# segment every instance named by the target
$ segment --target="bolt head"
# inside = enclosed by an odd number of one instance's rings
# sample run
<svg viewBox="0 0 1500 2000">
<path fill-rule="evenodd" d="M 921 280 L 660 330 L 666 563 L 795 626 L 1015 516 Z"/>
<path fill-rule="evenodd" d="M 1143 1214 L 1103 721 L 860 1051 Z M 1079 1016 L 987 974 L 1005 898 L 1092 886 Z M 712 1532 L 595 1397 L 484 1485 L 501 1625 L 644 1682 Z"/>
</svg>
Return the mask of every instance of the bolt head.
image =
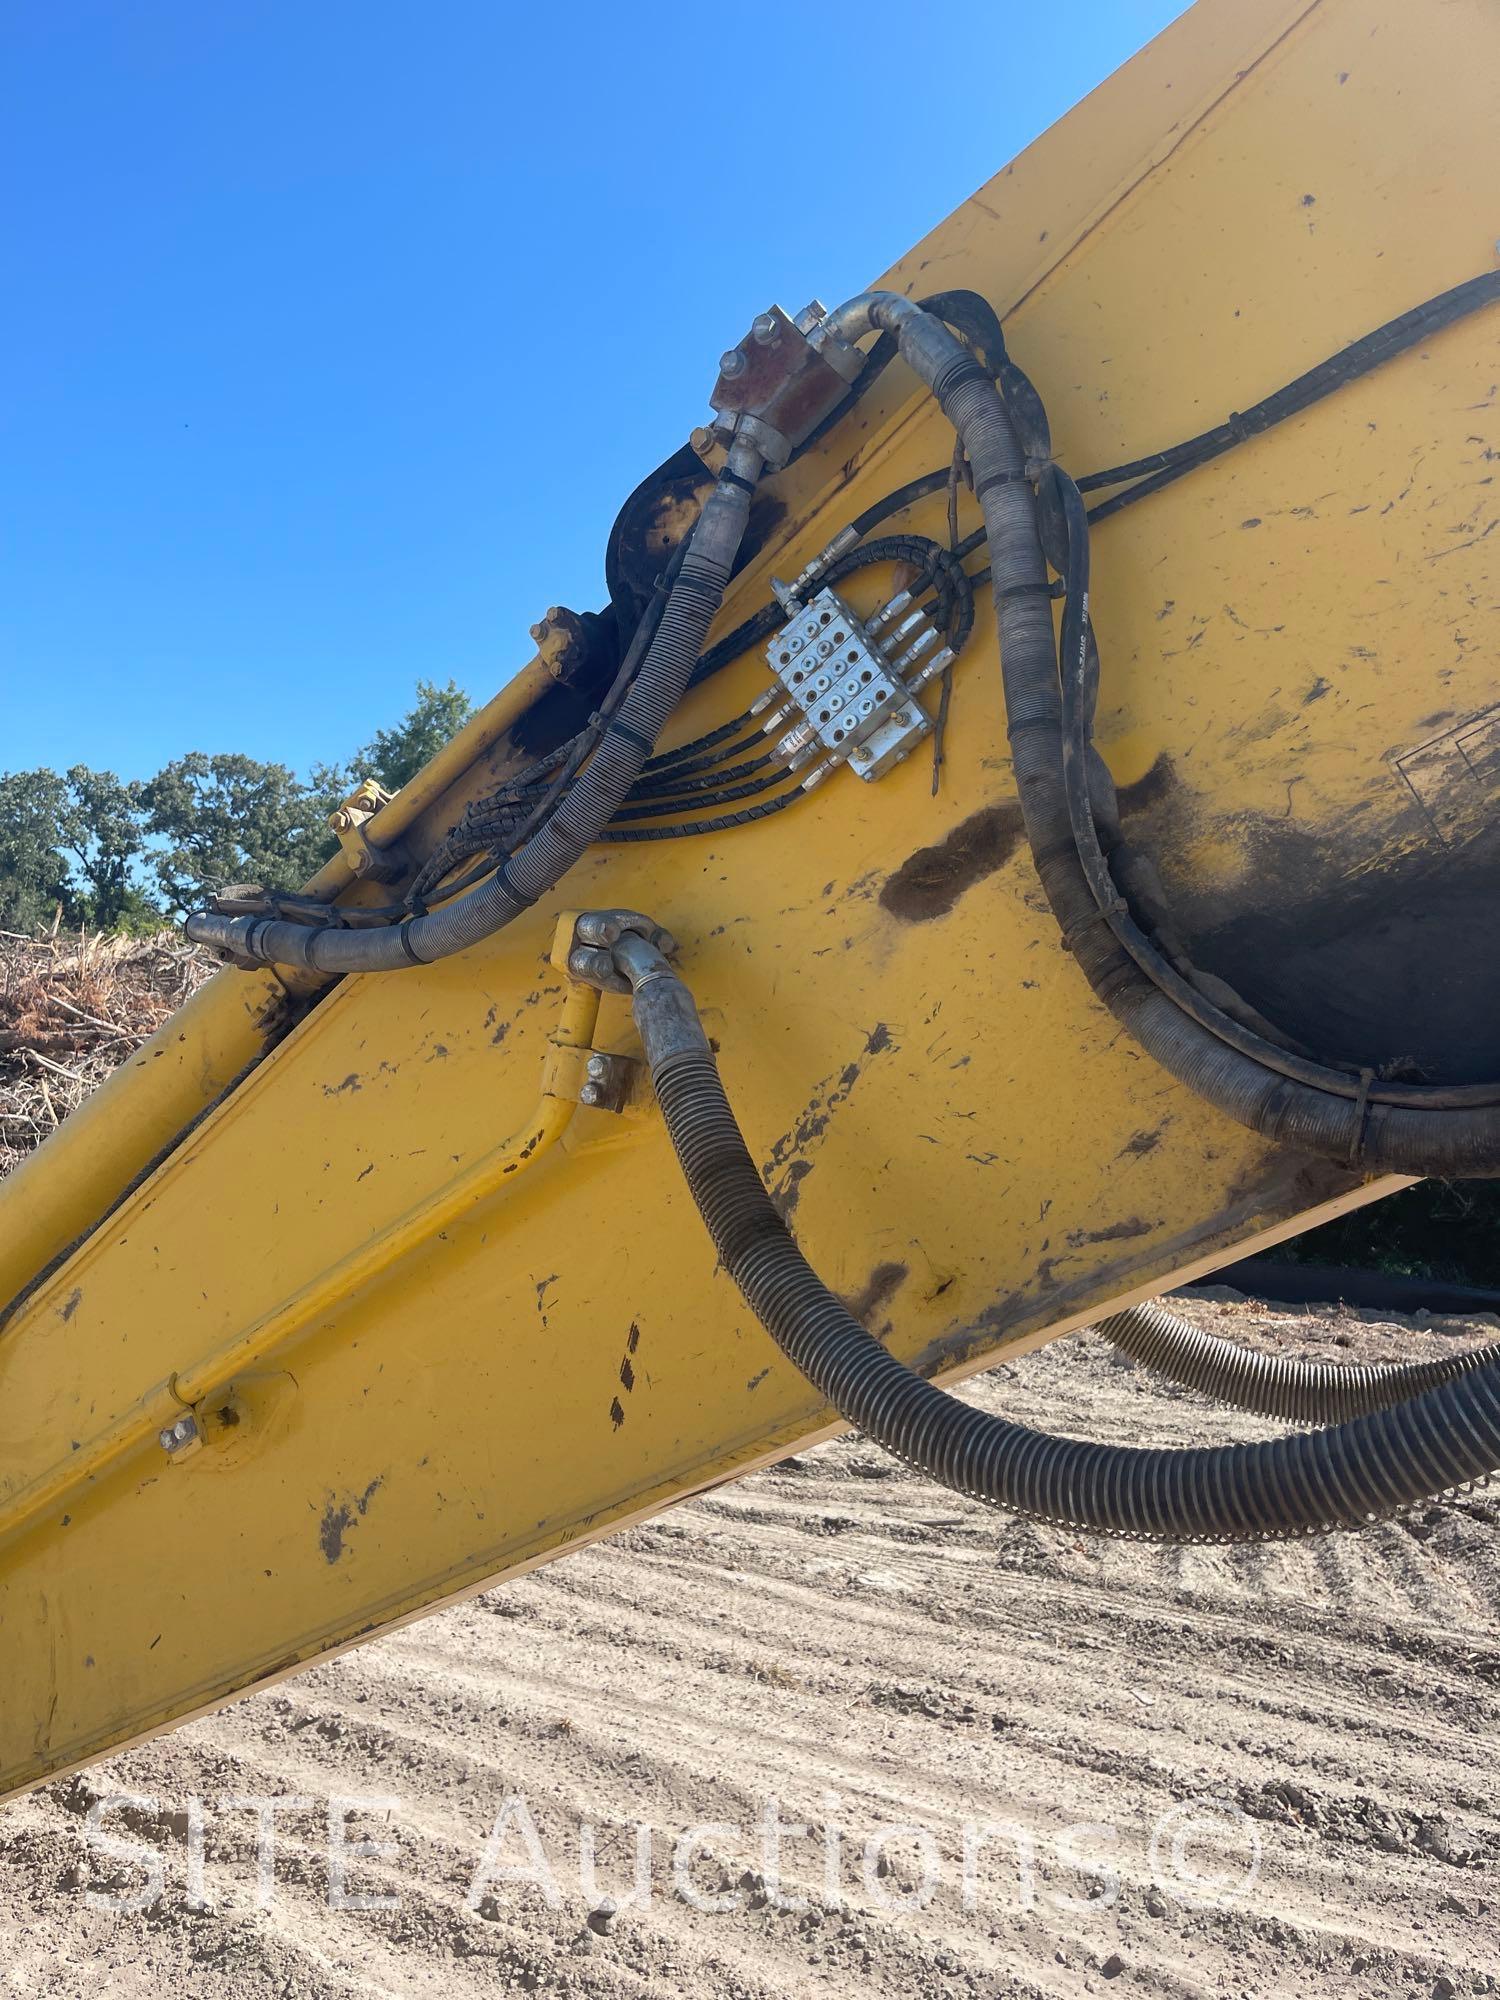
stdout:
<svg viewBox="0 0 1500 2000">
<path fill-rule="evenodd" d="M 197 1421 L 191 1412 L 187 1412 L 159 1432 L 159 1443 L 168 1454 L 174 1454 L 193 1441 L 198 1435 Z"/>
<path fill-rule="evenodd" d="M 602 1098 L 602 1093 L 598 1085 L 594 1083 L 585 1083 L 580 1092 L 580 1102 L 587 1106 L 593 1106 L 599 1104 Z"/>
<path fill-rule="evenodd" d="M 895 713 L 894 720 L 898 725 L 904 726 L 909 724 L 911 718 L 908 710 L 903 708 Z"/>
<path fill-rule="evenodd" d="M 752 324 L 751 332 L 754 339 L 760 345 L 769 345 L 776 339 L 778 329 L 775 317 L 768 313 L 762 313 L 756 317 Z"/>
<path fill-rule="evenodd" d="M 589 1057 L 586 1067 L 588 1076 L 596 1080 L 603 1080 L 608 1074 L 609 1065 L 607 1057 L 602 1054 L 596 1053 Z"/>
<path fill-rule="evenodd" d="M 727 379 L 733 379 L 744 373 L 748 366 L 748 359 L 740 348 L 726 351 L 720 358 L 720 375 Z"/>
<path fill-rule="evenodd" d="M 872 753 L 868 746 L 861 745 L 856 748 L 852 754 L 856 762 L 869 762 Z"/>
</svg>

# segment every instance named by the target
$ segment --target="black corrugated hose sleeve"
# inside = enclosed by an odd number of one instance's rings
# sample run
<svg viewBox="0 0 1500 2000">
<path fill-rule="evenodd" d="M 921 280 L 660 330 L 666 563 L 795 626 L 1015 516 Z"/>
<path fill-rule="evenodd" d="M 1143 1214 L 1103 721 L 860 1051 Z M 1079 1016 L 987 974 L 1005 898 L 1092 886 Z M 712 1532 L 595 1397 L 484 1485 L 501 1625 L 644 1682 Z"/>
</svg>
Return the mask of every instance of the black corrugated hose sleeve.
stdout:
<svg viewBox="0 0 1500 2000">
<path fill-rule="evenodd" d="M 924 1380 L 886 1351 L 811 1270 L 772 1203 L 739 1130 L 686 987 L 662 968 L 635 985 L 635 1014 L 671 1143 L 724 1267 L 784 1354 L 842 1416 L 889 1450 L 948 1487 L 1064 1528 L 1172 1542 L 1247 1542 L 1358 1528 L 1486 1476 L 1500 1465 L 1500 1365 L 1487 1358 L 1461 1378 L 1342 1425 L 1259 1444 L 1177 1450 L 1140 1449 L 1050 1436 L 972 1408 Z"/>
<path fill-rule="evenodd" d="M 573 781 L 561 805 L 509 860 L 476 888 L 431 913 L 388 928 L 365 930 L 196 915 L 187 920 L 187 936 L 269 963 L 301 965 L 332 973 L 390 970 L 438 959 L 465 949 L 510 922 L 555 885 L 606 826 L 637 779 L 666 720 L 681 697 L 722 600 L 748 514 L 750 489 L 738 476 L 721 477 L 710 494 L 641 669 L 585 768 Z"/>
<path fill-rule="evenodd" d="M 1224 1043 L 1191 1018 L 1137 967 L 1104 922 L 1075 845 L 1063 761 L 1064 728 L 1046 563 L 1039 535 L 1036 498 L 1025 474 L 1027 461 L 993 384 L 970 378 L 947 398 L 947 412 L 964 441 L 987 526 L 1008 733 L 1019 800 L 1035 866 L 1063 934 L 1093 990 L 1156 1061 L 1217 1108 L 1277 1143 L 1377 1171 L 1460 1178 L 1500 1175 L 1500 1107 L 1421 1108 L 1336 1095 L 1276 1073 Z"/>
<path fill-rule="evenodd" d="M 1098 1322 L 1095 1330 L 1145 1368 L 1216 1401 L 1279 1420 L 1327 1425 L 1388 1408 L 1418 1393 L 1488 1367 L 1500 1357 L 1500 1346 L 1492 1344 L 1428 1361 L 1389 1365 L 1329 1364 L 1253 1350 L 1210 1333 L 1152 1304 L 1114 1314 Z"/>
</svg>

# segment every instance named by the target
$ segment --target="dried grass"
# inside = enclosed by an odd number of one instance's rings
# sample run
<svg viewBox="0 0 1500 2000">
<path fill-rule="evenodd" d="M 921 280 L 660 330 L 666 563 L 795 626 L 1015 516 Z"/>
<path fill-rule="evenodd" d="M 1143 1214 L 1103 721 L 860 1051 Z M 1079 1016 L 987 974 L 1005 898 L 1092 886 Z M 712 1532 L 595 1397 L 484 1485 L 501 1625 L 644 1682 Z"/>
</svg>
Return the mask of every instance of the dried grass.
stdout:
<svg viewBox="0 0 1500 2000">
<path fill-rule="evenodd" d="M 108 1075 L 152 1034 L 215 971 L 215 964 L 173 931 L 140 937 L 82 933 L 37 939 L 0 931 L 0 1176 L 14 1168 Z"/>
</svg>

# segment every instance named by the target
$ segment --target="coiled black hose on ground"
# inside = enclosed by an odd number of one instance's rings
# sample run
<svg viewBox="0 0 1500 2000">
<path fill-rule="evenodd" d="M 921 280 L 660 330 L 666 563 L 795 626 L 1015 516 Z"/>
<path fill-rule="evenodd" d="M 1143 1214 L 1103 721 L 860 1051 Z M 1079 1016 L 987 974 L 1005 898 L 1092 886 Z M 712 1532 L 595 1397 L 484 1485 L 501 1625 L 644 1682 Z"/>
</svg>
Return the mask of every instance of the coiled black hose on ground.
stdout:
<svg viewBox="0 0 1500 2000">
<path fill-rule="evenodd" d="M 672 1145 L 723 1266 L 784 1354 L 842 1416 L 887 1449 L 946 1486 L 1057 1527 L 1163 1542 L 1252 1542 L 1361 1528 L 1486 1476 L 1500 1466 L 1500 1364 L 1487 1356 L 1457 1378 L 1349 1422 L 1260 1444 L 1174 1450 L 1141 1449 L 1050 1436 L 975 1409 L 925 1381 L 886 1351 L 812 1271 L 771 1201 L 733 1115 L 691 995 L 655 946 L 628 934 L 614 946 L 614 963 L 631 982 L 634 1014 Z"/>
<path fill-rule="evenodd" d="M 1215 1401 L 1278 1420 L 1321 1425 L 1339 1423 L 1391 1407 L 1422 1392 L 1472 1374 L 1500 1359 L 1500 1347 L 1491 1344 L 1434 1360 L 1390 1365 L 1330 1364 L 1259 1352 L 1212 1334 L 1154 1305 L 1143 1305 L 1105 1318 L 1094 1328 L 1116 1348 L 1149 1370 Z"/>
</svg>

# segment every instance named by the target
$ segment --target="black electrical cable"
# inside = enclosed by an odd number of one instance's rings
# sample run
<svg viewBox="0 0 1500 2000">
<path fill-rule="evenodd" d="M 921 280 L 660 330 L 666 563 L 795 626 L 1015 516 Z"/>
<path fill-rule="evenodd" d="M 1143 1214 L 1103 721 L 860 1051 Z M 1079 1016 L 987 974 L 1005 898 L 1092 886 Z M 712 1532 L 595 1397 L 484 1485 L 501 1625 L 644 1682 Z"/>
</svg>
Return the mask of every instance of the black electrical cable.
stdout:
<svg viewBox="0 0 1500 2000">
<path fill-rule="evenodd" d="M 764 792 L 788 774 L 782 769 L 755 785 L 731 789 L 734 780 L 770 766 L 774 756 L 769 752 L 748 765 L 727 765 L 725 760 L 761 746 L 763 732 L 731 744 L 726 740 L 752 716 L 748 710 L 703 735 L 650 760 L 616 818 L 630 820 L 662 815 L 683 805 L 719 805 Z M 411 907 L 419 907 L 435 883 L 464 857 L 501 845 L 514 846 L 529 829 L 529 821 L 515 819 L 514 808 L 522 795 L 535 800 L 531 821 L 539 823 L 545 811 L 554 808 L 602 724 L 597 722 L 508 781 L 497 793 L 474 803 L 413 886 Z M 972 589 L 957 558 L 983 538 L 970 535 L 955 554 L 924 537 L 897 534 L 851 550 L 830 567 L 824 580 L 833 583 L 861 567 L 901 561 L 926 573 L 912 591 L 917 598 L 931 582 L 936 592 L 929 614 L 957 655 L 971 633 L 974 615 Z M 931 489 L 925 478 L 884 497 L 854 523 L 877 523 Z M 662 837 L 684 837 L 704 827 L 714 831 L 747 821 L 738 815 L 729 821 L 693 822 L 662 831 Z M 522 790 L 525 779 L 564 766 L 548 787 Z M 653 607 L 641 621 L 631 650 L 639 652 L 649 638 Z M 786 613 L 774 604 L 774 622 L 757 613 L 740 631 L 783 622 Z M 465 889 L 482 880 L 490 870 L 477 871 L 464 878 Z M 624 662 L 611 696 L 629 679 Z M 724 644 L 743 652 L 737 633 Z M 457 893 L 457 885 L 443 891 L 442 901 Z M 640 803 L 661 799 L 647 811 Z"/>
<path fill-rule="evenodd" d="M 888 494 L 854 517 L 850 525 L 862 539 L 890 516 L 943 489 L 947 485 L 949 474 L 946 468 L 939 472 L 925 474 Z"/>
<path fill-rule="evenodd" d="M 1500 297 L 1500 272 L 1490 272 L 1470 279 L 1400 315 L 1352 343 L 1243 412 L 1233 413 L 1220 425 L 1165 450 L 1085 476 L 1077 482 L 1082 492 L 1136 480 L 1139 484 L 1093 508 L 1090 518 L 1098 521 L 1161 488 L 1240 443 L 1284 421 L 1433 334 Z"/>
<path fill-rule="evenodd" d="M 666 817 L 686 809 L 698 810 L 729 804 L 740 799 L 758 796 L 780 784 L 790 775 L 785 767 L 779 766 L 766 775 L 743 783 L 717 786 L 698 795 L 680 794 L 660 799 L 637 801 L 627 799 L 610 822 L 612 828 L 624 821 Z"/>
<path fill-rule="evenodd" d="M 612 822 L 597 838 L 604 844 L 623 844 L 711 834 L 736 829 L 769 817 L 791 805 L 804 795 L 799 784 L 780 796 L 726 816 L 696 822 L 639 828 L 618 826 Z"/>
<path fill-rule="evenodd" d="M 774 600 L 764 605 L 702 656 L 688 685 L 694 688 L 743 656 L 754 645 L 772 636 L 786 621 L 787 614 L 779 603 Z M 906 507 L 945 488 L 950 473 L 946 469 L 922 476 L 891 492 L 856 516 L 850 524 L 863 539 L 870 530 Z M 960 559 L 984 541 L 983 528 L 968 536 L 952 553 Z M 830 568 L 819 580 L 821 584 L 835 580 L 835 568 Z M 837 568 L 838 577 L 848 573 L 847 569 Z"/>
<path fill-rule="evenodd" d="M 974 620 L 972 585 L 957 554 L 924 537 L 901 533 L 862 544 L 832 563 L 819 581 L 831 585 L 861 567 L 903 562 L 922 573 L 910 589 L 915 601 L 931 586 L 935 594 L 932 606 L 919 606 L 937 630 L 944 634 L 955 658 L 970 636 Z M 697 782 L 708 796 L 688 801 L 680 793 L 652 804 L 664 787 L 677 784 L 682 767 L 664 772 L 658 785 L 638 784 L 611 824 L 665 815 L 685 804 L 724 804 L 771 789 L 790 774 L 780 767 L 756 783 L 734 786 L 726 782 L 734 776 L 773 763 L 773 752 L 744 767 L 724 769 L 716 759 L 703 760 L 707 768 Z M 723 831 L 730 825 L 749 823 L 745 818 L 678 824 L 660 831 L 659 837 L 685 837 L 703 831 Z M 800 788 L 771 803 L 776 811 L 802 795 Z M 753 736 L 733 749 L 755 748 L 761 739 Z"/>
<path fill-rule="evenodd" d="M 1018 794 L 1034 863 L 1065 940 L 1096 994 L 1155 1060 L 1211 1104 L 1276 1143 L 1372 1171 L 1480 1178 L 1500 1173 L 1500 1086 L 1392 1085 L 1368 1070 L 1356 1074 L 1316 1065 L 1303 1079 L 1300 1053 L 1247 1035 L 1252 1011 L 1231 995 L 1237 1019 L 1205 1023 L 1210 1002 L 1190 989 L 1180 993 L 1165 962 L 1150 975 L 1118 934 L 1130 915 L 1117 889 L 1100 880 L 1087 830 L 1089 819 L 1117 825 L 1113 779 L 1093 748 L 1087 724 L 1092 700 L 1086 573 L 1056 537 L 1064 531 L 1082 546 L 1088 528 L 1077 500 L 1032 450 L 1003 403 L 982 382 L 968 378 L 944 405 L 965 442 L 989 532 L 1008 730 Z M 1075 584 L 1060 666 L 1050 612 L 1043 599 L 1047 565 L 1041 536 L 1073 568 Z"/>
<path fill-rule="evenodd" d="M 1099 522 L 1311 405 L 1445 326 L 1500 297 L 1500 273 L 1486 273 L 1418 306 L 1359 339 L 1260 402 L 1192 439 L 1076 481 L 1077 493 L 1134 482 L 1086 512 L 1086 522 Z M 425 910 L 425 899 L 460 860 L 493 845 L 518 846 L 555 814 L 633 677 L 670 593 L 664 588 L 686 549 L 678 544 L 667 574 L 638 618 L 612 688 L 589 726 L 475 806 L 424 866 L 409 895 L 406 910 Z M 981 295 L 955 291 L 919 302 L 959 332 L 1006 395 L 1029 452 L 1043 459 L 1051 448 L 1044 407 L 1031 382 L 1008 357 L 999 319 Z M 1284 1073 L 1310 1082 L 1315 1074 L 1349 1080 L 1259 1038 L 1216 1009 L 1168 964 L 1151 941 L 1137 930 L 1131 956 L 1202 1025 L 1257 1061 L 1269 1051 L 1289 1067 Z M 719 759 L 704 756 L 753 718 L 748 712 L 649 762 L 631 797 L 662 796 L 661 777 L 712 776 Z M 688 686 L 700 683 L 777 630 L 786 614 L 773 600 L 699 657 Z M 951 471 L 944 467 L 905 483 L 857 515 L 850 525 L 862 539 L 880 522 L 946 487 Z M 1401 1086 L 1376 1085 L 1369 1093 L 1375 1100 L 1437 1108 L 1497 1101 L 1500 1086 L 1467 1086 L 1437 1096 L 1432 1086 L 1407 1086 L 1422 1094 L 1404 1099 Z M 939 588 L 934 615 L 965 639 L 972 624 L 972 588 L 990 579 L 989 569 L 963 581 L 956 613 Z M 621 511 L 610 547 L 628 511 L 661 485 L 689 468 L 680 451 L 639 486 Z M 861 395 L 898 351 L 893 335 L 881 333 L 855 386 Z M 884 559 L 858 547 L 824 573 L 830 584 L 864 562 Z M 493 869 L 481 869 L 443 890 L 435 899 L 443 903 L 480 884 Z M 987 539 L 983 526 L 959 542 L 950 555 L 960 561 Z M 1121 941 L 1128 914 L 1114 911 L 1115 896 L 1099 907 L 1120 919 Z M 532 774 L 551 774 L 548 786 L 530 787 Z M 1069 755 L 1076 764 L 1088 762 L 1075 740 Z M 517 820 L 512 809 L 524 798 L 529 811 Z M 725 756 L 756 747 L 752 736 Z M 858 395 L 850 395 L 834 415 L 844 415 Z M 1081 781 L 1075 775 L 1070 794 L 1076 806 Z M 481 832 L 494 832 L 494 843 L 480 843 Z M 364 921 L 387 913 L 367 909 Z M 1103 889 L 1096 866 L 1092 883 Z"/>
<path fill-rule="evenodd" d="M 676 765 L 700 752 L 708 751 L 727 741 L 734 733 L 753 720 L 753 710 L 747 709 L 714 729 L 651 759 L 644 768 L 644 775 L 651 775 Z"/>
<path fill-rule="evenodd" d="M 687 802 L 695 795 L 713 791 L 722 785 L 735 782 L 765 770 L 775 762 L 774 750 L 765 750 L 760 756 L 735 763 L 717 763 L 701 770 L 691 769 L 684 773 L 669 773 L 653 784 L 638 784 L 627 797 L 624 810 L 636 801 L 654 798 L 679 798 Z"/>
<path fill-rule="evenodd" d="M 1104 854 L 1095 815 L 1097 797 L 1113 789 L 1092 745 L 1096 659 L 1088 618 L 1088 526 L 1080 488 L 1056 467 L 1050 467 L 1046 476 L 1061 516 L 1063 543 L 1054 566 L 1062 567 L 1066 589 L 1059 645 L 1059 681 L 1063 722 L 1063 771 L 1070 823 L 1077 854 L 1101 917 L 1141 971 L 1200 1027 L 1251 1060 L 1305 1086 L 1372 1105 L 1387 1104 L 1418 1110 L 1445 1110 L 1500 1105 L 1500 1083 L 1451 1086 L 1387 1082 L 1357 1069 L 1323 1065 L 1269 1040 L 1223 1010 L 1190 982 L 1135 920 Z"/>
</svg>

